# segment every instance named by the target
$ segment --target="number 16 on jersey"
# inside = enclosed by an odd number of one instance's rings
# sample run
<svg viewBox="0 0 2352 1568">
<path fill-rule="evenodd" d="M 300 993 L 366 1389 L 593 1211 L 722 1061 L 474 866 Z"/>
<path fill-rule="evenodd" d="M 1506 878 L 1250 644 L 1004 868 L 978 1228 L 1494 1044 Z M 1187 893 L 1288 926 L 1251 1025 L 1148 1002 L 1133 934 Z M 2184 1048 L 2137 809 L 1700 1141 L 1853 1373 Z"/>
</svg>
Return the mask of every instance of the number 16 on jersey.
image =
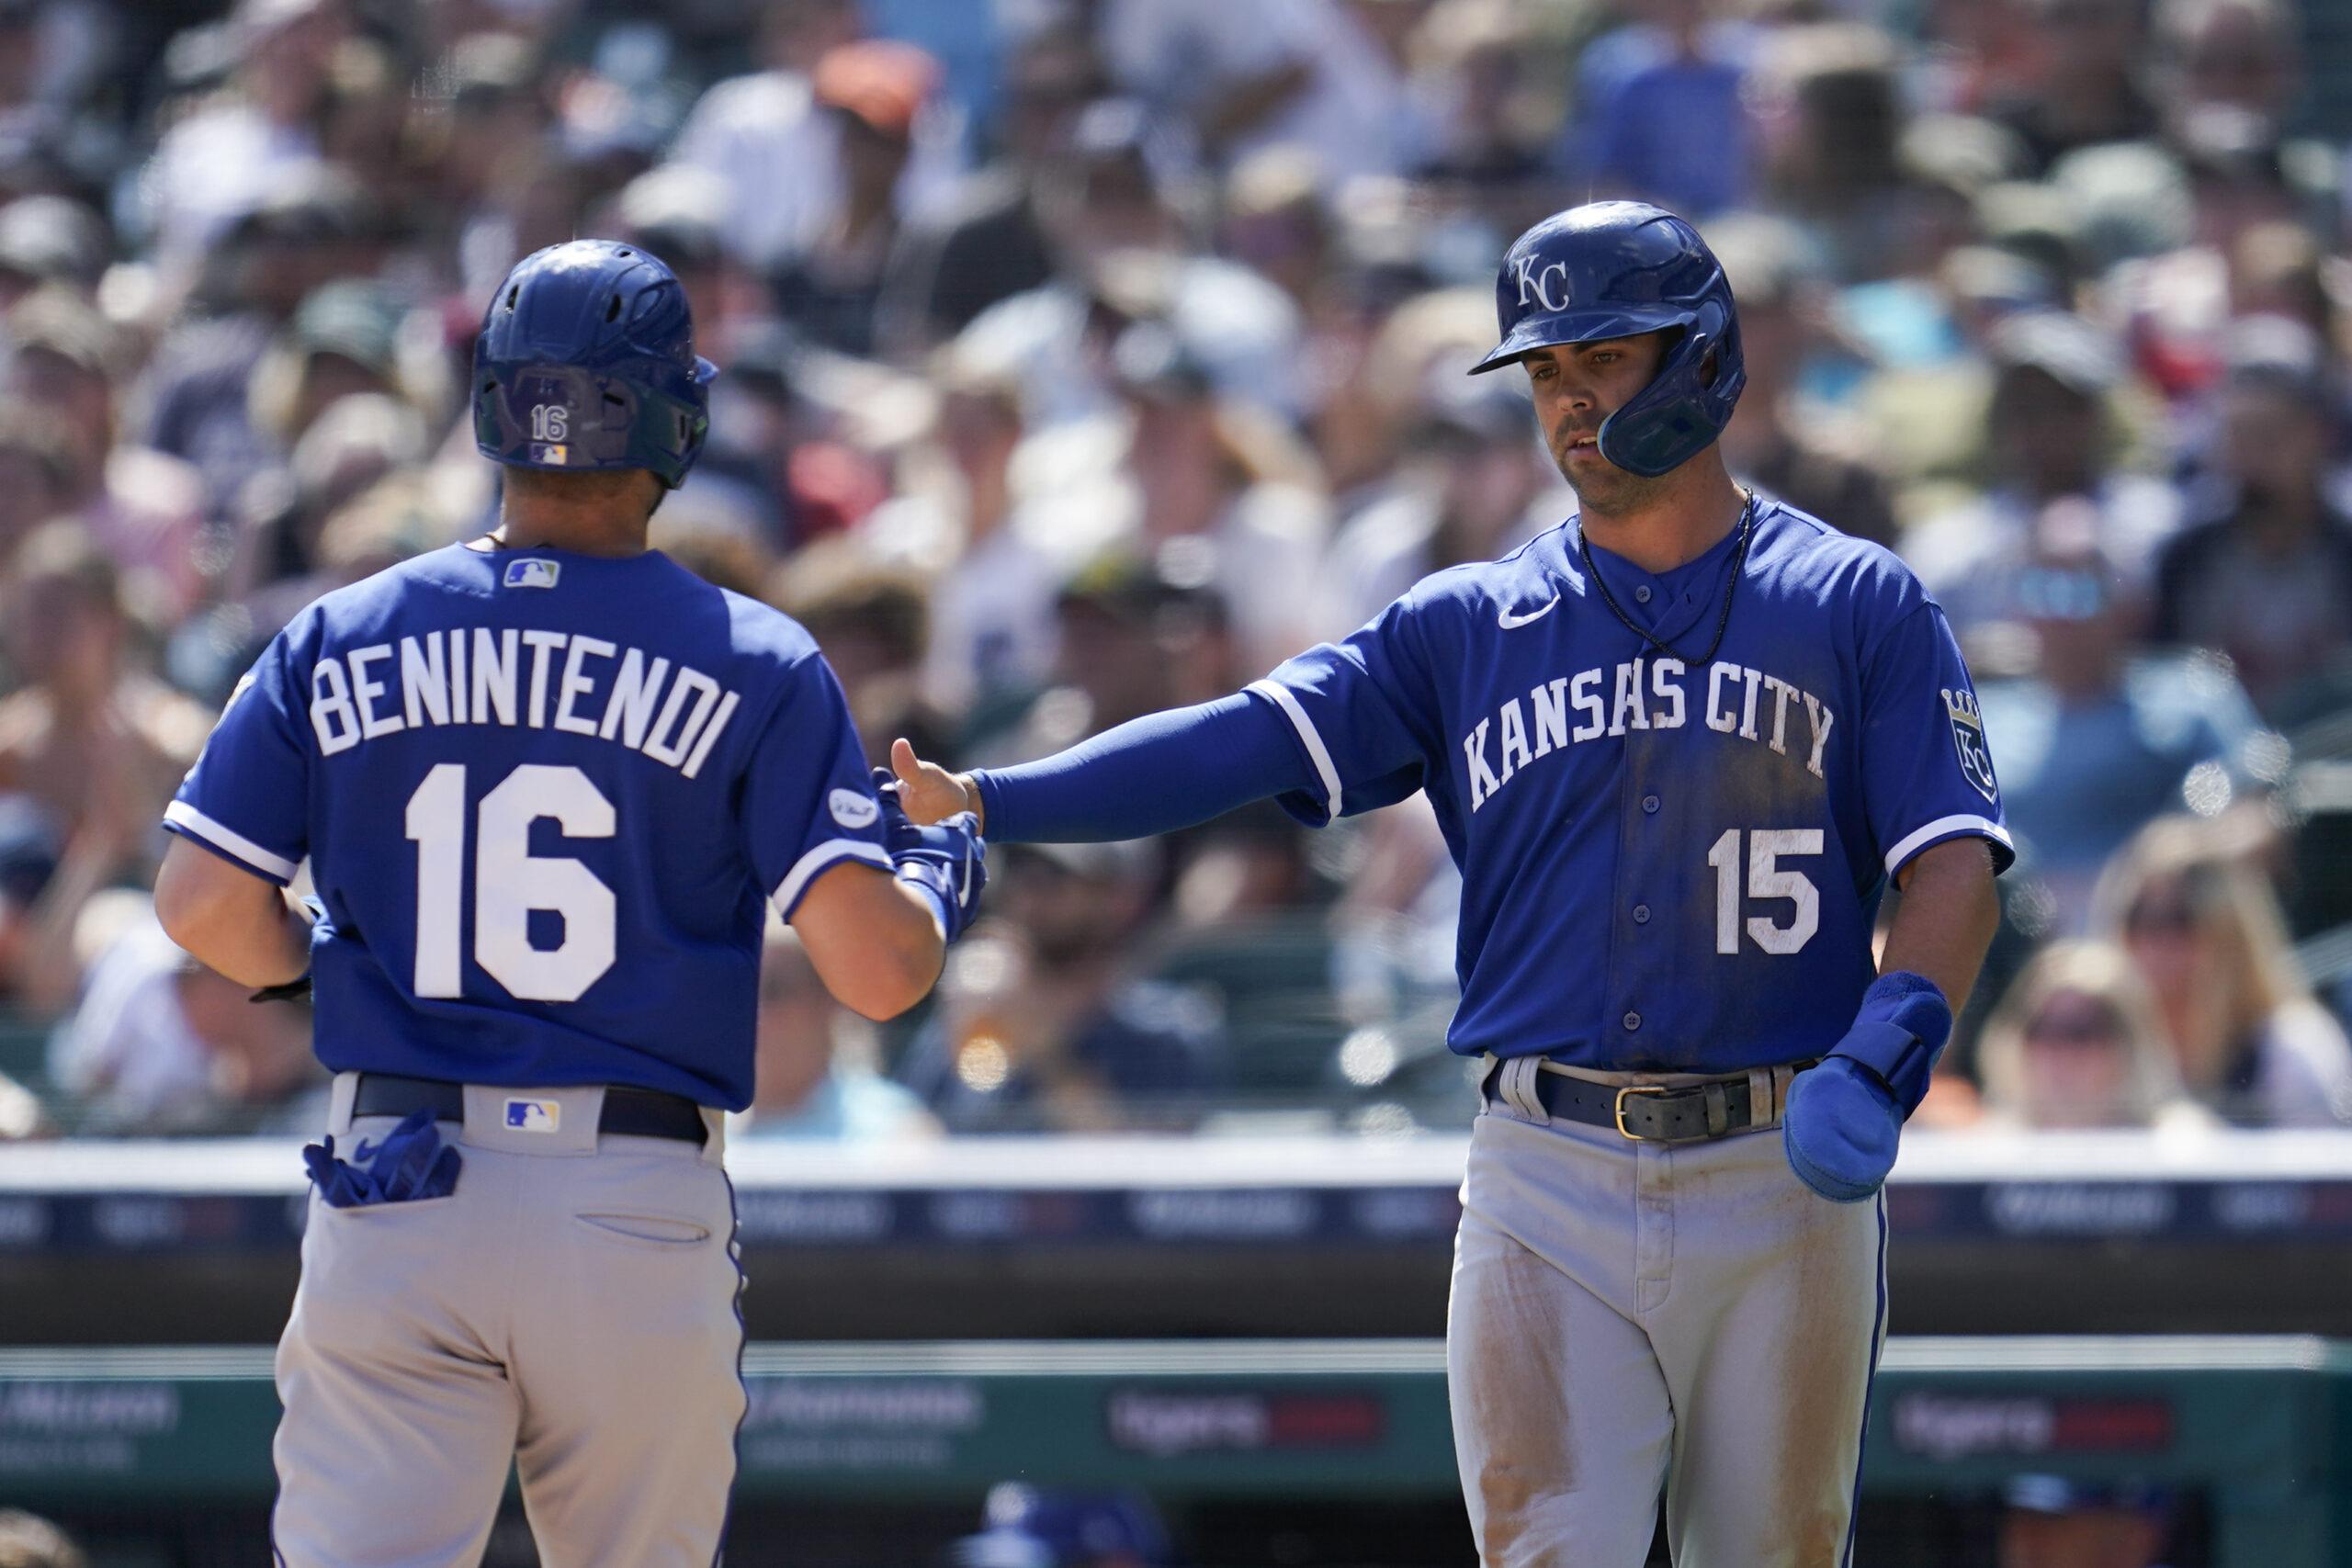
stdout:
<svg viewBox="0 0 2352 1568">
<path fill-rule="evenodd" d="M 612 965 L 616 955 L 616 902 L 614 892 L 578 859 L 530 854 L 530 825 L 539 818 L 554 818 L 566 838 L 612 838 L 616 830 L 616 809 L 582 771 L 573 766 L 526 764 L 515 767 L 480 801 L 474 837 L 474 960 L 514 998 L 545 1001 L 575 1001 Z M 413 993 L 423 998 L 463 996 L 461 962 L 467 829 L 465 765 L 441 762 L 431 769 L 407 802 L 405 836 L 418 845 Z M 528 919 L 533 910 L 550 911 L 560 918 L 563 939 L 550 949 L 532 945 Z"/>
</svg>

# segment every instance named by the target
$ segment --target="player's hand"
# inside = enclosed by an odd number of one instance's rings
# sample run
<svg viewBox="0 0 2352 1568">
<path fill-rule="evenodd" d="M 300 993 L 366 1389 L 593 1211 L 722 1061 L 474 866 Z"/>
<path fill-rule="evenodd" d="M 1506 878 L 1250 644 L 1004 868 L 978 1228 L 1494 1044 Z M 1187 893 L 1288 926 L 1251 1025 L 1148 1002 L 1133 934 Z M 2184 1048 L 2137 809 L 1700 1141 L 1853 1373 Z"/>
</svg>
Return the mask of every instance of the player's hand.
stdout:
<svg viewBox="0 0 2352 1568">
<path fill-rule="evenodd" d="M 1878 978 L 1866 993 L 1855 1024 L 1817 1066 L 1796 1076 L 1783 1114 L 1784 1150 L 1792 1171 L 1813 1190 L 1835 1202 L 1863 1201 L 1878 1191 L 1894 1162 L 1902 1124 L 1922 1098 L 1951 1026 L 1951 1010 L 1940 991 L 1922 976 L 1896 971 Z"/>
<path fill-rule="evenodd" d="M 899 784 L 898 796 L 910 819 L 919 826 L 933 826 L 959 812 L 971 811 L 984 831 L 986 826 L 982 798 L 967 775 L 954 774 L 936 764 L 920 760 L 909 741 L 899 738 L 891 747 L 891 765 Z"/>
</svg>

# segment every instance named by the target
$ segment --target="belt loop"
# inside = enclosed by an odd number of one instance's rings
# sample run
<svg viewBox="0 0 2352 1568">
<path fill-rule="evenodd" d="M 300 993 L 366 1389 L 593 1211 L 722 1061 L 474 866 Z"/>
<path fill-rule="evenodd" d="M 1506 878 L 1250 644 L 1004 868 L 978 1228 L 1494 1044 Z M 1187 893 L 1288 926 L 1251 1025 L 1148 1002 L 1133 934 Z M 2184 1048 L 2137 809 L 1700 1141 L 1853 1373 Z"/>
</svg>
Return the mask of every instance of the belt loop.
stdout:
<svg viewBox="0 0 2352 1568">
<path fill-rule="evenodd" d="M 1530 1054 L 1504 1060 L 1497 1078 L 1497 1094 L 1521 1117 L 1537 1125 L 1549 1125 L 1552 1117 L 1540 1098 L 1539 1078 L 1542 1058 Z"/>
<path fill-rule="evenodd" d="M 1727 1096 L 1724 1084 L 1720 1081 L 1711 1081 L 1704 1085 L 1703 1095 L 1706 1125 L 1709 1138 L 1720 1138 L 1729 1132 Z"/>
<path fill-rule="evenodd" d="M 1747 1075 L 1750 1100 L 1749 1127 L 1763 1127 L 1771 1124 L 1777 1118 L 1779 1108 L 1776 1089 L 1777 1068 L 1751 1068 Z"/>
</svg>

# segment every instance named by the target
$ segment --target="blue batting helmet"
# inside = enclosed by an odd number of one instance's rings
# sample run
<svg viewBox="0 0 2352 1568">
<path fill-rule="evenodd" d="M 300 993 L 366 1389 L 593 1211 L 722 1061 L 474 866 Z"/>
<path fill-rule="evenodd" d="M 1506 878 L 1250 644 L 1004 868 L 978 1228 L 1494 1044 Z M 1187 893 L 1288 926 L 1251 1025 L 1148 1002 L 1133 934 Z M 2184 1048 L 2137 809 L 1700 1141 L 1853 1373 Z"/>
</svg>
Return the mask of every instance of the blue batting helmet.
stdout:
<svg viewBox="0 0 2352 1568">
<path fill-rule="evenodd" d="M 1634 201 L 1591 203 L 1555 214 L 1521 235 L 1505 254 L 1497 282 L 1499 345 L 1473 369 L 1474 374 L 1518 362 L 1535 349 L 1676 329 L 1679 332 L 1650 385 L 1607 418 L 1598 436 L 1602 457 L 1631 472 L 1655 478 L 1670 471 L 1713 442 L 1728 422 L 1746 378 L 1732 292 L 1717 260 L 1690 223 L 1662 209 Z"/>
<path fill-rule="evenodd" d="M 699 454 L 707 431 L 707 386 L 717 367 L 694 353 L 691 314 L 682 287 L 666 264 L 639 247 L 585 239 L 541 249 L 514 265 L 489 306 L 475 350 L 472 397 L 478 448 L 501 464 L 554 470 L 649 469 L 671 489 L 680 484 Z"/>
</svg>

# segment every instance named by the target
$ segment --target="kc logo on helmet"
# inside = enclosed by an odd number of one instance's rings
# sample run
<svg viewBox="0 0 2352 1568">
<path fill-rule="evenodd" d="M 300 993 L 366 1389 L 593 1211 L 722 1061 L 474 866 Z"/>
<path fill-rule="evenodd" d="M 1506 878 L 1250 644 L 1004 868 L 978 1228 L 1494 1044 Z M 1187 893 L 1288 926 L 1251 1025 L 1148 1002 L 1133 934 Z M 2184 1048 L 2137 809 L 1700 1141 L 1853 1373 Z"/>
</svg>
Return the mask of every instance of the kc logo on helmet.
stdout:
<svg viewBox="0 0 2352 1568">
<path fill-rule="evenodd" d="M 1944 689 L 1940 693 L 1951 723 L 1962 776 L 1989 801 L 1996 800 L 1998 788 L 1976 700 L 1971 691 Z"/>
<path fill-rule="evenodd" d="M 1573 300 L 1565 263 L 1554 262 L 1538 269 L 1534 265 L 1537 257 L 1524 254 L 1514 261 L 1513 265 L 1519 291 L 1519 304 L 1523 310 L 1530 302 L 1531 297 L 1545 312 L 1555 313 L 1566 310 Z M 1552 279 L 1555 274 L 1558 278 L 1558 299 L 1553 299 Z"/>
</svg>

